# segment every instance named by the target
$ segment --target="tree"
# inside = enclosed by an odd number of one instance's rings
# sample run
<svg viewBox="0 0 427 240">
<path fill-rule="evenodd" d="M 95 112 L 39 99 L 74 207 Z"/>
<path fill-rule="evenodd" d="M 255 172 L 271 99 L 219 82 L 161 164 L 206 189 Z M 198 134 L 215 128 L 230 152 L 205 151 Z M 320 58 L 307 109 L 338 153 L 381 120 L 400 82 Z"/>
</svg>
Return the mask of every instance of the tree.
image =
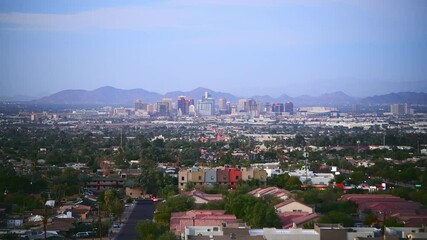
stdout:
<svg viewBox="0 0 427 240">
<path fill-rule="evenodd" d="M 281 226 L 279 218 L 273 206 L 262 199 L 258 198 L 245 194 L 235 192 L 227 196 L 225 208 L 228 213 L 235 214 L 237 218 L 243 219 L 247 223 L 253 228 L 272 227 L 278 228 Z"/>
<path fill-rule="evenodd" d="M 120 217 L 124 210 L 124 205 L 122 202 L 122 197 L 119 191 L 118 191 L 114 189 L 109 189 L 104 192 L 104 208 L 110 213 L 117 217 Z"/>
<path fill-rule="evenodd" d="M 142 171 L 140 175 L 138 176 L 137 181 L 138 185 L 140 186 L 144 193 L 144 195 L 149 194 L 156 194 L 159 187 L 157 184 L 156 177 L 156 171 L 151 169 L 142 168 Z"/>
<path fill-rule="evenodd" d="M 301 188 L 301 184 L 302 184 L 298 177 L 294 176 L 290 176 L 288 180 L 285 185 L 285 188 L 289 190 L 294 190 L 299 189 Z"/>
<path fill-rule="evenodd" d="M 376 215 L 372 213 L 370 213 L 365 217 L 364 222 L 364 224 L 369 225 L 375 224 L 378 223 L 378 220 Z"/>
<path fill-rule="evenodd" d="M 349 227 L 350 227 L 354 225 L 354 220 L 347 214 L 343 212 L 333 211 L 331 211 L 322 216 L 319 221 L 321 223 L 340 223 L 344 225 L 342 226 Z"/>
<path fill-rule="evenodd" d="M 281 174 L 279 175 L 274 175 L 270 178 L 268 180 L 268 184 L 274 186 L 281 188 L 285 188 L 285 186 L 290 177 L 288 174 Z"/>
<path fill-rule="evenodd" d="M 172 212 L 178 212 L 190 210 L 195 208 L 195 205 L 194 198 L 190 196 L 174 196 L 167 198 L 165 202 L 161 203 L 155 216 L 156 223 L 169 224 L 170 218 Z"/>
<path fill-rule="evenodd" d="M 169 231 L 167 227 L 164 225 L 158 224 L 153 222 L 149 220 L 146 220 L 138 222 L 137 226 L 137 230 L 139 235 L 139 239 L 144 240 L 175 240 L 176 238 L 175 234 L 173 232 Z"/>
</svg>

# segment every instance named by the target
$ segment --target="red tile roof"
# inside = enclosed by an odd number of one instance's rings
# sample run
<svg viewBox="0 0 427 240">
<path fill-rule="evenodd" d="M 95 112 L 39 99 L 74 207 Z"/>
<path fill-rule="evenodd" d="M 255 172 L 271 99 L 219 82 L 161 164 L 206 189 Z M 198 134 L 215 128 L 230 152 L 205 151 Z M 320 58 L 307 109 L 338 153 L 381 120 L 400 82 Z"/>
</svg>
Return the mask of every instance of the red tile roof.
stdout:
<svg viewBox="0 0 427 240">
<path fill-rule="evenodd" d="M 242 221 L 236 218 L 236 216 L 231 214 L 225 214 L 225 210 L 192 210 L 185 212 L 176 212 L 172 213 L 170 223 L 170 230 L 174 232 L 178 235 L 185 231 L 185 226 L 220 226 L 224 223 L 228 225 L 228 224 L 239 223 Z"/>
<path fill-rule="evenodd" d="M 373 211 L 380 215 L 379 219 L 382 219 L 384 213 L 388 216 L 396 217 L 397 218 L 405 223 L 405 226 L 416 226 L 418 227 L 426 223 L 427 219 L 427 213 L 421 210 L 422 205 L 420 203 L 406 200 L 405 199 L 387 194 L 348 194 L 341 196 L 340 201 L 351 201 L 357 204 L 359 211 L 363 211 L 368 209 Z"/>
<path fill-rule="evenodd" d="M 306 214 L 308 213 L 284 213 L 279 216 L 281 221 L 282 227 L 284 229 L 290 228 L 293 227 L 293 224 L 298 225 L 308 222 L 320 217 L 320 214 L 316 213 Z"/>
</svg>

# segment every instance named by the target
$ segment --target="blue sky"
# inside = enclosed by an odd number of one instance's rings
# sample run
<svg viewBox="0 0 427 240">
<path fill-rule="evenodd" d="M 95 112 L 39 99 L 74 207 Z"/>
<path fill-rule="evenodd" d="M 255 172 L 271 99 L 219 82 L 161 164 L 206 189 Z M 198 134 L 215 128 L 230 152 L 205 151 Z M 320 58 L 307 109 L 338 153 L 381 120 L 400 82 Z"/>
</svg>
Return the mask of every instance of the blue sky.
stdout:
<svg viewBox="0 0 427 240">
<path fill-rule="evenodd" d="M 140 88 L 161 93 L 177 90 L 188 91 L 200 86 L 244 96 L 269 94 L 273 96 L 284 94 L 295 96 L 303 94 L 317 95 L 341 90 L 352 96 L 364 96 L 401 91 L 427 91 L 427 1 L 403 0 L 326 0 L 322 1 L 306 0 L 159 0 L 153 1 L 71 0 L 0 0 L 0 96 L 25 95 L 40 96 L 66 89 L 94 89 L 106 85 L 125 89 Z"/>
</svg>

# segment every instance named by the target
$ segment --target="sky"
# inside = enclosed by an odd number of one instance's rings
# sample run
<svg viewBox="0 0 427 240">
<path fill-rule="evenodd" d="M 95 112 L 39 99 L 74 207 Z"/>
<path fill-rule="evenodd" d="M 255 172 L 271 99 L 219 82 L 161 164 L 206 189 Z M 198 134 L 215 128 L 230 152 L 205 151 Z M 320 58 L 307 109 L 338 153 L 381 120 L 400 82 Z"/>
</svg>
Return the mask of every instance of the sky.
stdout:
<svg viewBox="0 0 427 240">
<path fill-rule="evenodd" d="M 427 1 L 421 0 L 237 0 L 154 0 L 150 1 L 102 0 L 0 0 L 0 96 L 26 95 L 31 96 L 43 96 L 67 89 L 82 89 L 91 90 L 104 86 L 111 86 L 123 89 L 141 88 L 160 93 L 179 90 L 188 91 L 198 87 L 204 87 L 241 96 L 268 95 L 275 97 L 284 94 L 295 97 L 304 94 L 316 96 L 341 90 L 351 96 L 360 97 L 404 91 L 427 92 Z"/>
</svg>

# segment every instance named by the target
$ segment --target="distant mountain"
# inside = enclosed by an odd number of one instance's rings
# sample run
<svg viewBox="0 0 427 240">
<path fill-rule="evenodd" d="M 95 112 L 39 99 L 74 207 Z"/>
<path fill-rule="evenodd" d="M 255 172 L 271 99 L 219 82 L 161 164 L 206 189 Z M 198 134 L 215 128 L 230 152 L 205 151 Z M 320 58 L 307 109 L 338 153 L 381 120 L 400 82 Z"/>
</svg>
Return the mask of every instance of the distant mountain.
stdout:
<svg viewBox="0 0 427 240">
<path fill-rule="evenodd" d="M 267 102 L 272 104 L 278 101 L 277 100 L 277 99 L 272 97 L 268 95 L 264 95 L 262 96 L 253 96 L 252 98 L 256 100 L 256 101 L 260 101 L 264 103 L 268 103 Z"/>
<path fill-rule="evenodd" d="M 140 99 L 144 102 L 155 102 L 159 101 L 163 97 L 160 94 L 140 89 L 123 90 L 112 87 L 106 86 L 108 87 L 102 87 L 91 91 L 83 90 L 67 90 L 61 91 L 52 95 L 33 101 L 37 103 L 54 104 L 104 104 L 113 105 L 117 104 L 128 105 L 133 105 L 136 99 Z"/>
<path fill-rule="evenodd" d="M 164 97 L 168 98 L 177 99 L 179 95 L 180 96 L 186 96 L 192 99 L 196 100 L 201 99 L 204 95 L 206 91 L 214 98 L 216 99 L 220 98 L 224 98 L 231 102 L 232 103 L 237 103 L 238 101 L 238 97 L 228 93 L 220 92 L 213 91 L 213 90 L 201 87 L 199 87 L 191 91 L 185 91 L 187 92 L 179 91 L 169 92 L 164 95 Z"/>
<path fill-rule="evenodd" d="M 102 87 L 91 91 L 83 90 L 65 90 L 46 97 L 41 98 L 32 102 L 38 103 L 53 104 L 91 104 L 118 105 L 133 106 L 136 99 L 140 99 L 145 103 L 154 103 L 159 101 L 163 98 L 170 98 L 175 102 L 179 96 L 186 96 L 196 101 L 202 98 L 206 90 L 214 99 L 224 98 L 234 104 L 238 102 L 239 97 L 233 95 L 229 93 L 219 92 L 200 87 L 190 91 L 176 91 L 167 93 L 163 95 L 154 92 L 150 92 L 143 89 L 136 89 L 124 90 L 111 87 Z M 263 103 L 274 103 L 278 102 L 282 103 L 291 101 L 297 106 L 331 106 L 348 105 L 353 103 L 372 104 L 386 104 L 397 103 L 420 104 L 427 104 L 427 93 L 402 92 L 376 96 L 360 99 L 349 96 L 342 92 L 335 92 L 319 95 L 321 96 L 312 96 L 304 95 L 296 97 L 291 97 L 285 94 L 275 98 L 267 95 L 251 97 Z"/>
<path fill-rule="evenodd" d="M 419 104 L 427 104 L 427 93 L 421 93 L 423 92 L 418 93 L 414 92 L 401 92 L 397 93 L 393 93 L 382 95 L 376 95 L 371 97 L 367 97 L 361 100 L 361 103 L 370 104 L 389 104 L 398 103 Z"/>
<path fill-rule="evenodd" d="M 23 95 L 16 95 L 14 96 L 0 96 L 0 102 L 21 102 L 30 101 L 36 99 L 36 97 L 29 96 Z"/>
<path fill-rule="evenodd" d="M 315 97 L 304 95 L 298 97 L 293 100 L 296 102 L 306 105 L 346 105 L 351 104 L 358 101 L 356 100 L 358 99 L 349 96 L 343 92 L 339 91 L 339 92 L 328 93 Z"/>
</svg>

